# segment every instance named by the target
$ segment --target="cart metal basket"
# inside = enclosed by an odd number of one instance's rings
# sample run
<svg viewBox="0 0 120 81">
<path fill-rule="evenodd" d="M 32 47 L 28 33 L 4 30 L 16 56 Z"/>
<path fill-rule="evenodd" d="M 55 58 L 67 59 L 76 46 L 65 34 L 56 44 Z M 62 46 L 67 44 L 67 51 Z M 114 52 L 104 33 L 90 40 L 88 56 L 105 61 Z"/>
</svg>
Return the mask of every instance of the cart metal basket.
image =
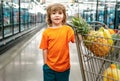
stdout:
<svg viewBox="0 0 120 81">
<path fill-rule="evenodd" d="M 112 38 L 113 42 L 114 40 L 114 45 L 110 46 L 110 49 L 108 55 L 100 57 L 101 56 L 97 56 L 86 47 L 85 42 L 86 44 L 86 40 L 84 38 L 81 40 L 79 39 L 79 35 L 76 30 L 77 29 L 73 29 L 75 30 L 76 43 L 78 54 L 78 55 L 80 66 L 81 71 L 82 75 L 82 79 L 83 79 L 82 81 L 120 81 L 120 73 L 119 74 L 120 70 L 118 73 L 117 71 L 117 76 L 115 77 L 118 77 L 119 79 L 116 79 L 113 77 L 114 78 L 108 77 L 111 76 L 115 76 L 114 75 L 115 74 L 111 75 L 108 73 L 108 74 L 110 76 L 108 76 L 106 76 L 104 74 L 105 70 L 110 67 L 111 64 L 115 64 L 117 69 L 119 69 L 120 65 L 120 39 L 118 38 Z M 93 26 L 95 29 L 97 26 L 97 29 L 101 26 L 107 27 L 106 26 L 105 24 L 102 24 L 98 22 L 94 22 L 89 25 Z M 88 42 L 92 44 L 95 42 L 93 42 L 87 41 Z M 118 32 L 117 36 L 120 35 Z M 103 46 L 105 46 L 104 43 Z M 88 36 L 87 34 L 86 36 Z M 109 40 L 108 38 L 107 40 Z M 112 73 L 112 70 L 111 71 Z M 106 80 L 105 79 L 106 77 Z"/>
</svg>

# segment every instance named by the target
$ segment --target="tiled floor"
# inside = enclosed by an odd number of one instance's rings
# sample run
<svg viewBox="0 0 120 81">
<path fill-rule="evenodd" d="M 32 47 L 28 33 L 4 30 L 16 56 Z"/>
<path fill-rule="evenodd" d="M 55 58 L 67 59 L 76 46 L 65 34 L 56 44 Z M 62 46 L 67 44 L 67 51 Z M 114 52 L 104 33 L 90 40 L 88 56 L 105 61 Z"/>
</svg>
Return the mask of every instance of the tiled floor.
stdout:
<svg viewBox="0 0 120 81">
<path fill-rule="evenodd" d="M 42 51 L 38 48 L 41 37 L 41 34 L 44 29 L 43 29 L 40 31 L 35 35 L 28 41 L 22 45 L 23 44 L 18 44 L 18 45 L 14 47 L 3 55 L 3 56 L 1 56 L 0 60 L 3 60 L 3 58 L 1 57 L 7 58 L 9 59 L 4 59 L 4 62 L 2 64 L 0 61 L 0 81 L 43 81 L 42 69 L 43 61 L 42 55 Z M 71 66 L 70 81 L 82 81 L 81 76 L 81 74 L 79 64 L 77 53 L 76 44 L 74 43 L 70 43 L 71 62 Z M 8 56 L 4 56 L 5 54 Z M 6 54 L 9 54 L 9 57 L 8 55 Z"/>
</svg>

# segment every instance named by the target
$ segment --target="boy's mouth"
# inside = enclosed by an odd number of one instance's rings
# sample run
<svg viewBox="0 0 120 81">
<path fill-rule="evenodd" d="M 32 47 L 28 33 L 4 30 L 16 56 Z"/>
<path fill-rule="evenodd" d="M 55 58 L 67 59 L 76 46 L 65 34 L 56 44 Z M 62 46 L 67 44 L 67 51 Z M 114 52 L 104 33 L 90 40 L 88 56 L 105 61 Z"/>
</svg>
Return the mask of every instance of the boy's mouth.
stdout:
<svg viewBox="0 0 120 81">
<path fill-rule="evenodd" d="M 55 20 L 61 20 L 59 18 L 55 18 Z"/>
</svg>

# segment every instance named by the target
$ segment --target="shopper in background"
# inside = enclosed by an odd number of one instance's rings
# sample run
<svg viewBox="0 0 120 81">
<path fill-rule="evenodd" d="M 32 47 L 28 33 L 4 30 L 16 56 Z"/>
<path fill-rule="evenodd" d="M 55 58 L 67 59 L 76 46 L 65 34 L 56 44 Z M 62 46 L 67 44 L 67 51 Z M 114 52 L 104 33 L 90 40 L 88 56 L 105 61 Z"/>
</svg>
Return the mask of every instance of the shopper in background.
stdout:
<svg viewBox="0 0 120 81">
<path fill-rule="evenodd" d="M 74 39 L 74 32 L 72 28 L 70 26 L 66 25 L 66 21 L 67 19 L 65 6 L 62 6 L 64 5 L 58 3 L 54 3 L 54 4 L 48 6 L 47 9 L 47 21 L 48 27 L 43 31 L 42 38 L 40 45 L 40 49 L 44 50 L 43 51 L 43 55 L 44 63 L 43 67 L 44 81 L 69 81 L 70 67 L 70 61 L 69 48 L 69 44 L 70 40 L 72 42 L 76 41 Z"/>
</svg>

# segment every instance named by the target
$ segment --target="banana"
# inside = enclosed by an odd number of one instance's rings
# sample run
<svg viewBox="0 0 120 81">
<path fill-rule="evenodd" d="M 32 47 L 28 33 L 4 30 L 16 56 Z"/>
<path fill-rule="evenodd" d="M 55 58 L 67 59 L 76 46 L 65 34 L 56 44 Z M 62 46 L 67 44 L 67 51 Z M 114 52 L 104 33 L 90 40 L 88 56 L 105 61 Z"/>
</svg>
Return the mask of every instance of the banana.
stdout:
<svg viewBox="0 0 120 81">
<path fill-rule="evenodd" d="M 103 81 L 120 81 L 120 70 L 115 66 L 117 65 L 111 64 L 110 67 L 109 67 L 106 69 L 105 70 L 103 73 L 104 77 L 103 76 Z"/>
<path fill-rule="evenodd" d="M 104 35 L 107 39 L 108 37 L 108 41 L 111 46 L 113 43 L 112 37 L 108 30 L 106 29 L 104 29 Z"/>
<path fill-rule="evenodd" d="M 108 41 L 109 45 L 113 45 L 113 42 L 112 37 L 109 31 L 103 27 L 102 27 L 98 30 L 101 31 L 102 31 L 104 35 L 104 36 Z"/>
</svg>

